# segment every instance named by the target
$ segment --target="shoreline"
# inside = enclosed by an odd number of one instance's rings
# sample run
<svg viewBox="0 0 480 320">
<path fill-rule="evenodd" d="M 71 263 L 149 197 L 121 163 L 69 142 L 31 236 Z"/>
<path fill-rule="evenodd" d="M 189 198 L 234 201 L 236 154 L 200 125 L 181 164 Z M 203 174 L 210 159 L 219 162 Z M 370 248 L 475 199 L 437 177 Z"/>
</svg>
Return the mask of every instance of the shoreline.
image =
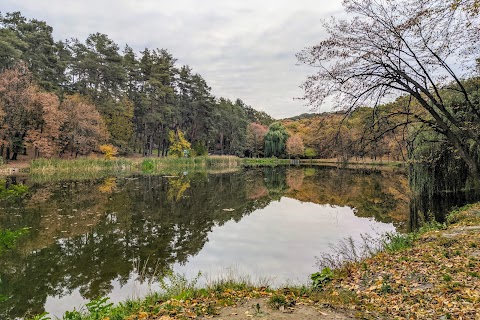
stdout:
<svg viewBox="0 0 480 320">
<path fill-rule="evenodd" d="M 430 223 L 415 233 L 390 235 L 379 251 L 352 261 L 343 261 L 340 267 L 332 270 L 325 269 L 318 273 L 315 284 L 282 288 L 270 288 L 265 285 L 257 286 L 241 278 L 226 278 L 215 281 L 202 288 L 196 287 L 196 280 L 187 280 L 180 275 L 170 274 L 162 286 L 164 293 L 157 293 L 139 300 L 129 301 L 113 306 L 104 298 L 92 302 L 98 307 L 94 313 L 88 303 L 85 310 L 74 310 L 76 320 L 109 319 L 160 319 L 164 320 L 181 319 L 242 319 L 261 316 L 265 319 L 347 319 L 360 318 L 369 319 L 406 317 L 427 318 L 454 318 L 475 319 L 476 311 L 480 309 L 480 212 L 480 202 L 451 211 L 446 224 Z M 48 319 L 45 313 L 43 318 L 30 319 Z"/>
<path fill-rule="evenodd" d="M 191 169 L 226 168 L 236 168 L 252 166 L 300 165 L 320 165 L 352 168 L 391 167 L 400 167 L 405 166 L 405 162 L 391 161 L 356 161 L 344 162 L 333 159 L 301 159 L 297 160 L 291 159 L 265 158 L 241 158 L 234 156 L 203 156 L 205 157 L 183 158 L 156 158 L 120 157 L 110 160 L 99 158 L 55 159 L 39 159 L 30 161 L 20 160 L 13 164 L 11 163 L 0 165 L 0 176 L 19 174 L 45 174 L 93 172 L 107 171 L 109 173 L 129 173 L 136 174 L 161 172 L 186 168 Z"/>
</svg>

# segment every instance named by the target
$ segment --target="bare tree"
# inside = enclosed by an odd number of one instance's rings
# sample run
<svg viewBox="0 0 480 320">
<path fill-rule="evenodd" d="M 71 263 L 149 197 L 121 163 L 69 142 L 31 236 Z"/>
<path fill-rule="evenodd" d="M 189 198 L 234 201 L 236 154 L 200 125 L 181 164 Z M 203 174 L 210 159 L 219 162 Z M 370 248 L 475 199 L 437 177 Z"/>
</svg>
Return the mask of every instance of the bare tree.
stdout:
<svg viewBox="0 0 480 320">
<path fill-rule="evenodd" d="M 464 86 L 463 79 L 475 71 L 475 58 L 478 54 L 480 39 L 478 35 L 478 15 L 473 14 L 462 5 L 472 1 L 456 1 L 430 0 L 344 0 L 343 5 L 351 18 L 347 20 L 334 20 L 324 23 L 329 36 L 317 45 L 305 49 L 298 54 L 299 61 L 318 68 L 316 73 L 308 77 L 304 84 L 305 98 L 313 108 L 319 107 L 327 97 L 333 96 L 338 107 L 350 112 L 360 106 L 377 106 L 400 95 L 408 95 L 420 106 L 422 112 L 403 111 L 410 121 L 425 125 L 442 135 L 464 161 L 473 175 L 480 176 L 480 167 L 472 150 L 477 149 L 480 144 L 480 106 L 471 96 Z M 445 92 L 462 96 L 464 103 L 460 106 L 451 106 L 445 98 Z"/>
</svg>

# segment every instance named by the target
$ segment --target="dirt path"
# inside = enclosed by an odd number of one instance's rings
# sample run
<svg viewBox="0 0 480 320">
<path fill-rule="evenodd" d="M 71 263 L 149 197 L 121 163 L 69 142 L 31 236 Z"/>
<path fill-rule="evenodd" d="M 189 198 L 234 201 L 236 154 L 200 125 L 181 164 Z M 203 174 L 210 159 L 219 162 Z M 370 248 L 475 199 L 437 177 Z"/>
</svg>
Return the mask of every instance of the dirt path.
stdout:
<svg viewBox="0 0 480 320">
<path fill-rule="evenodd" d="M 296 320 L 324 319 L 340 319 L 338 320 L 355 319 L 344 314 L 332 312 L 331 310 L 321 309 L 305 304 L 298 304 L 293 307 L 275 309 L 268 307 L 268 299 L 264 298 L 260 298 L 256 299 L 246 300 L 235 307 L 226 307 L 220 310 L 220 314 L 212 318 L 219 320 L 252 319 L 277 320 L 287 319 Z"/>
<path fill-rule="evenodd" d="M 27 169 L 29 166 L 29 161 L 10 161 L 9 163 L 5 163 L 1 165 L 0 166 L 0 174 L 11 174 L 18 173 L 23 170 Z"/>
</svg>

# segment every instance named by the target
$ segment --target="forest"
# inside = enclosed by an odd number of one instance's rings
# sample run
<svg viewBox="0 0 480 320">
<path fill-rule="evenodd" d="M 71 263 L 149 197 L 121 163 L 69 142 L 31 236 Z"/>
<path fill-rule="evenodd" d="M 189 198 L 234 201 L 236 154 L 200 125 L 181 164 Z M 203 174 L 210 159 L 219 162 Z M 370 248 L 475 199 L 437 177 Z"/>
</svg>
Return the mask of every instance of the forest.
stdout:
<svg viewBox="0 0 480 320">
<path fill-rule="evenodd" d="M 223 154 L 252 157 L 335 158 L 347 160 L 353 157 L 386 158 L 401 161 L 406 160 L 405 130 L 399 129 L 386 134 L 370 134 L 374 108 L 364 107 L 346 118 L 344 111 L 321 114 L 309 114 L 276 122 L 272 117 L 249 106 L 239 99 L 235 101 L 214 96 L 204 78 L 187 66 L 178 66 L 174 57 L 165 49 L 145 49 L 137 54 L 128 44 L 123 49 L 105 34 L 93 33 L 83 42 L 78 39 L 54 41 L 52 28 L 46 22 L 25 18 L 19 11 L 0 16 L 0 153 L 5 161 L 18 159 L 18 155 L 28 155 L 28 159 L 54 157 L 71 158 L 101 152 L 101 146 L 110 145 L 122 155 L 164 156 L 171 155 L 184 156 L 183 150 L 188 150 L 188 155 Z"/>
<path fill-rule="evenodd" d="M 269 126 L 274 120 L 266 113 L 257 111 L 240 100 L 232 101 L 227 99 L 214 97 L 206 81 L 188 66 L 178 66 L 174 57 L 165 49 L 145 49 L 138 54 L 127 45 L 123 49 L 105 34 L 93 33 L 83 42 L 77 39 L 54 41 L 52 34 L 53 30 L 46 22 L 26 18 L 19 12 L 5 14 L 0 17 L 0 120 L 2 124 L 0 134 L 1 145 L 0 150 L 3 159 L 16 160 L 19 154 L 29 152 L 32 157 L 74 157 L 98 151 L 100 145 L 110 143 L 122 154 L 140 153 L 145 156 L 167 156 L 172 142 L 187 143 L 195 155 L 202 155 L 207 153 L 243 155 L 246 147 L 247 128 L 250 123 Z"/>
</svg>

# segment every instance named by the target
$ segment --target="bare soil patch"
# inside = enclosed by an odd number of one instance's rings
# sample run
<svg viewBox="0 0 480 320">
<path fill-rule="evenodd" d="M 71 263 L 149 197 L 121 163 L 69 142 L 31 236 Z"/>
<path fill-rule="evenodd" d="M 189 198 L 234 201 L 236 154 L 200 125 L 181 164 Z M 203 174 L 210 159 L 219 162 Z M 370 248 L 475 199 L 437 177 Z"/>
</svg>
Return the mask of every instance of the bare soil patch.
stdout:
<svg viewBox="0 0 480 320">
<path fill-rule="evenodd" d="M 225 319 L 257 319 L 272 320 L 293 319 L 298 320 L 321 319 L 335 319 L 344 320 L 353 318 L 341 313 L 334 312 L 334 311 L 322 308 L 318 308 L 307 304 L 299 303 L 292 307 L 276 309 L 269 307 L 268 303 L 268 299 L 262 298 L 258 298 L 244 301 L 237 306 L 233 307 L 226 307 L 220 310 L 220 314 L 212 318 L 220 320 Z"/>
</svg>

